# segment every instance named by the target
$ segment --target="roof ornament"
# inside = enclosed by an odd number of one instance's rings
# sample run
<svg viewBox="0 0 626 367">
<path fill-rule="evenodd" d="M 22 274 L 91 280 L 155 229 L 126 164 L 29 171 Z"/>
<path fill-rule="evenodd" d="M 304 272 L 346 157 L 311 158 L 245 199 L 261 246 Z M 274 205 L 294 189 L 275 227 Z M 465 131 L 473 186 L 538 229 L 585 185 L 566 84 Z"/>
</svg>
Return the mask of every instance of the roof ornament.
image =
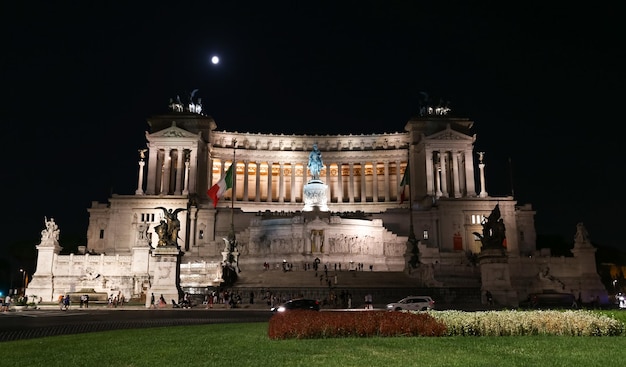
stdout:
<svg viewBox="0 0 626 367">
<path fill-rule="evenodd" d="M 435 105 L 432 100 L 427 93 L 422 91 L 418 102 L 419 108 L 419 116 L 436 115 L 443 116 L 448 114 L 451 112 L 450 103 L 449 101 L 445 101 L 442 99 Z"/>
<path fill-rule="evenodd" d="M 197 100 L 194 100 L 195 95 L 198 91 L 198 89 L 194 89 L 189 96 L 189 100 L 187 106 L 184 105 L 181 100 L 178 94 L 175 99 L 170 98 L 169 103 L 169 107 L 171 111 L 176 112 L 189 112 L 198 114 L 202 114 L 202 103 L 201 98 L 197 98 Z"/>
</svg>

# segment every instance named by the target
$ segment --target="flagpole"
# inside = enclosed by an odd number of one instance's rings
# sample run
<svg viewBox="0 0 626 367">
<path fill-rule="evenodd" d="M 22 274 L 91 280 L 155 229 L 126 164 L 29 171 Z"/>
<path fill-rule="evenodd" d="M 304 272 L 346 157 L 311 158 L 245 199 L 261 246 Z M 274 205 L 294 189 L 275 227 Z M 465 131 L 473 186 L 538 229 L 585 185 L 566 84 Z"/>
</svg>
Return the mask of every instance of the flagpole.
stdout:
<svg viewBox="0 0 626 367">
<path fill-rule="evenodd" d="M 234 227 L 234 206 L 235 186 L 234 183 L 231 189 L 231 221 L 230 230 L 228 235 L 229 249 L 229 256 L 228 260 L 231 265 L 234 262 L 233 255 L 236 239 Z M 236 171 L 236 146 L 237 140 L 233 138 L 233 161 L 231 165 L 232 169 L 231 170 L 231 176 L 233 181 L 237 179 L 235 175 Z"/>
</svg>

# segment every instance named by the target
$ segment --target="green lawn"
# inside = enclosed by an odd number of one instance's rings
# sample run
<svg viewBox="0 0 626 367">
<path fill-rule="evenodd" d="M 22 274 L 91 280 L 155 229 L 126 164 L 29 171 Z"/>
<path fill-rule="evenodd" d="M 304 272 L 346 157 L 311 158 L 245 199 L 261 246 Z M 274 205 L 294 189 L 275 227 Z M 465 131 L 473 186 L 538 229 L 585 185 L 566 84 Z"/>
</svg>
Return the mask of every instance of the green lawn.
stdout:
<svg viewBox="0 0 626 367">
<path fill-rule="evenodd" d="M 436 366 L 617 366 L 626 361 L 626 337 L 574 337 L 552 336 L 504 337 L 443 337 L 341 338 L 306 340 L 270 340 L 267 336 L 268 323 L 247 323 L 170 327 L 112 331 L 5 342 L 0 343 L 0 355 L 4 364 L 9 363 L 28 367 L 35 366 L 151 366 L 253 366 L 257 367 L 270 366 L 383 366 L 387 367 Z"/>
</svg>

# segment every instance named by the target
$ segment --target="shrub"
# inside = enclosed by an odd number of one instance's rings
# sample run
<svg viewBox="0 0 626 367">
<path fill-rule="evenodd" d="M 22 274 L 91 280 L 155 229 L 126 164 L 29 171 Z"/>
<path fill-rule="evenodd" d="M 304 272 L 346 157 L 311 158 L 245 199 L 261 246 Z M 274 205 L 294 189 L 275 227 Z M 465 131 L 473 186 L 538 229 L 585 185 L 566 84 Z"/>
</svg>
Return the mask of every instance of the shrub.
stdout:
<svg viewBox="0 0 626 367">
<path fill-rule="evenodd" d="M 445 311 L 431 312 L 432 316 L 447 326 L 447 335 L 452 336 L 507 336 L 540 335 L 591 336 L 614 336 L 625 335 L 625 325 L 618 320 L 602 314 L 584 310 L 566 311 L 548 310 L 546 311 L 485 311 L 479 312 Z"/>
<path fill-rule="evenodd" d="M 295 338 L 299 339 L 316 338 L 343 337 L 399 336 L 440 336 L 446 334 L 446 326 L 426 313 L 393 312 L 381 311 L 335 311 L 321 312 L 305 310 L 293 310 L 273 315 L 269 322 L 268 335 L 271 339 L 282 339 Z"/>
<path fill-rule="evenodd" d="M 551 310 L 543 311 L 493 311 L 467 312 L 450 310 L 446 311 L 393 312 L 381 311 L 326 311 L 322 312 L 303 310 L 295 310 L 273 315 L 269 322 L 268 335 L 270 339 L 307 339 L 312 338 L 392 336 L 520 336 L 547 335 L 574 336 L 626 336 L 626 324 L 606 314 L 586 310 L 564 311 Z"/>
</svg>

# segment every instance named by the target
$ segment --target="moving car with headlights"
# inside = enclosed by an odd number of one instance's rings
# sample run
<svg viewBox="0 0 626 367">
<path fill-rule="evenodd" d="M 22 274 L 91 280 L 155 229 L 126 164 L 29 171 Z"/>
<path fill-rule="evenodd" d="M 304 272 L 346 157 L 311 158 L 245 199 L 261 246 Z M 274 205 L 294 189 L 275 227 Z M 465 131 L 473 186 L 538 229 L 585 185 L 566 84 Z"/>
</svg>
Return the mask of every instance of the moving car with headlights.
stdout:
<svg viewBox="0 0 626 367">
<path fill-rule="evenodd" d="M 387 304 L 386 307 L 388 311 L 400 311 L 404 310 L 419 311 L 424 311 L 433 310 L 435 307 L 435 302 L 431 297 L 427 296 L 408 296 L 396 302 Z"/>
<path fill-rule="evenodd" d="M 320 305 L 319 301 L 314 299 L 309 299 L 299 298 L 297 299 L 293 299 L 286 302 L 278 306 L 272 307 L 271 310 L 273 312 L 284 312 L 290 310 L 307 310 L 320 311 Z"/>
</svg>

